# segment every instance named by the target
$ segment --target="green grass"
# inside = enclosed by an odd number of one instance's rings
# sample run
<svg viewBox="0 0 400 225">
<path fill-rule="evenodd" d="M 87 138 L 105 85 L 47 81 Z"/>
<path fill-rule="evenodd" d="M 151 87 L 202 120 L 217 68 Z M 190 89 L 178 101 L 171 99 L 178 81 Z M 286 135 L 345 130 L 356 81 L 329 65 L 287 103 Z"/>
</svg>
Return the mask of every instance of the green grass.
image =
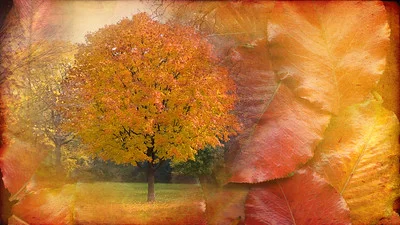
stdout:
<svg viewBox="0 0 400 225">
<path fill-rule="evenodd" d="M 75 218 L 77 224 L 155 224 L 198 224 L 194 221 L 201 221 L 203 217 L 203 213 L 200 204 L 203 200 L 200 186 L 192 184 L 171 184 L 155 183 L 156 203 L 147 203 L 147 183 L 114 183 L 100 182 L 98 183 L 80 183 L 76 184 L 76 193 Z M 202 222 L 197 223 L 202 225 Z"/>
<path fill-rule="evenodd" d="M 41 188 L 25 197 L 12 211 L 16 216 L 29 224 L 52 224 L 103 225 L 107 224 L 112 225 L 201 225 L 205 224 L 205 222 L 202 193 L 199 185 L 189 184 L 155 184 L 156 203 L 147 203 L 147 183 L 121 183 L 100 182 L 96 183 L 82 183 L 59 185 L 56 187 Z"/>
<path fill-rule="evenodd" d="M 76 186 L 77 197 L 80 201 L 87 202 L 91 202 L 100 199 L 105 203 L 147 203 L 147 183 L 124 183 L 102 182 L 97 182 L 95 183 L 77 183 Z M 155 185 L 156 203 L 165 203 L 181 201 L 201 201 L 202 198 L 200 186 L 192 184 L 174 184 L 156 183 Z"/>
</svg>

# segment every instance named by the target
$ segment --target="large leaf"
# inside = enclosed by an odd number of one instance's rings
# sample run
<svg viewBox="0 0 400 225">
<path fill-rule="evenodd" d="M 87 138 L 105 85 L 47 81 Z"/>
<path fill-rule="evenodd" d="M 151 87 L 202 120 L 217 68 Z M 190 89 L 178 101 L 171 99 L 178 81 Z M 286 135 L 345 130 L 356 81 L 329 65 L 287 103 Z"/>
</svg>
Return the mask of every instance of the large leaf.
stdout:
<svg viewBox="0 0 400 225">
<path fill-rule="evenodd" d="M 386 62 L 386 57 L 390 32 L 386 17 L 385 8 L 381 2 L 349 2 L 285 3 L 277 4 L 273 18 L 268 28 L 274 70 L 282 76 L 289 76 L 294 84 L 298 83 L 293 91 L 300 97 L 318 105 L 321 109 L 335 113 L 341 108 L 366 99 L 366 96 L 376 84 L 384 70 Z M 313 76 L 310 80 L 303 78 L 306 76 Z"/>
<path fill-rule="evenodd" d="M 250 88 L 265 85 L 264 101 L 258 103 L 250 108 L 243 107 L 239 112 L 246 117 L 246 113 L 256 108 L 257 113 L 250 113 L 256 118 L 254 127 L 245 126 L 245 141 L 240 143 L 239 151 L 233 161 L 231 182 L 241 182 L 254 183 L 283 177 L 298 168 L 310 159 L 316 146 L 322 139 L 322 135 L 329 122 L 330 117 L 344 107 L 364 100 L 376 85 L 385 67 L 385 56 L 388 44 L 389 30 L 383 5 L 377 2 L 277 2 L 268 29 L 268 45 L 261 51 L 262 41 L 246 48 L 237 49 L 237 57 L 242 63 L 242 80 L 248 79 L 253 80 Z M 268 57 L 261 54 L 270 54 Z"/>
<path fill-rule="evenodd" d="M 246 216 L 245 223 L 251 225 L 289 224 L 298 225 L 323 224 L 333 224 L 337 225 L 350 224 L 349 210 L 344 200 L 335 189 L 331 186 L 322 178 L 307 167 L 298 171 L 294 176 L 287 179 L 274 181 L 270 183 L 266 183 L 254 186 L 250 191 L 246 203 Z"/>
<path fill-rule="evenodd" d="M 399 133 L 399 124 L 395 115 L 381 106 L 382 102 L 377 100 L 369 100 L 364 103 L 349 107 L 334 118 L 326 132 L 324 140 L 317 149 L 315 157 L 312 162 L 313 168 L 330 182 L 344 198 L 350 207 L 353 224 L 368 224 L 376 222 L 381 218 L 390 216 L 392 213 L 392 207 L 394 200 L 398 197 L 399 179 L 398 141 Z"/>
<path fill-rule="evenodd" d="M 236 80 L 240 97 L 238 108 L 239 115 L 245 128 L 239 139 L 239 150 L 235 152 L 231 147 L 230 152 L 235 158 L 231 161 L 233 176 L 230 181 L 235 182 L 246 182 L 253 183 L 283 177 L 299 167 L 312 157 L 312 151 L 321 139 L 330 118 L 329 114 L 316 110 L 309 104 L 296 96 L 284 82 L 276 81 L 274 73 L 270 71 L 270 67 L 268 63 L 266 40 L 261 40 L 252 48 L 238 47 L 233 57 L 239 59 L 235 64 L 241 64 L 241 72 Z"/>
</svg>

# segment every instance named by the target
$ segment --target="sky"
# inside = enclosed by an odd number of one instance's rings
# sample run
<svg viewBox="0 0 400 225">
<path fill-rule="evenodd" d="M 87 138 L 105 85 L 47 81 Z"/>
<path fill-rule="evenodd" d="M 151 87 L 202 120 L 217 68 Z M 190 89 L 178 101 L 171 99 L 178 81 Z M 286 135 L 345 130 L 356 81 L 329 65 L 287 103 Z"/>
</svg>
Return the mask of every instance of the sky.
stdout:
<svg viewBox="0 0 400 225">
<path fill-rule="evenodd" d="M 56 13 L 57 24 L 63 33 L 61 38 L 76 43 L 80 43 L 84 42 L 86 33 L 95 31 L 108 24 L 114 24 L 125 17 L 129 18 L 133 15 L 142 12 L 150 12 L 150 4 L 141 1 L 137 1 L 131 0 L 133 1 L 61 1 L 57 3 L 57 10 L 53 10 L 52 13 Z"/>
</svg>

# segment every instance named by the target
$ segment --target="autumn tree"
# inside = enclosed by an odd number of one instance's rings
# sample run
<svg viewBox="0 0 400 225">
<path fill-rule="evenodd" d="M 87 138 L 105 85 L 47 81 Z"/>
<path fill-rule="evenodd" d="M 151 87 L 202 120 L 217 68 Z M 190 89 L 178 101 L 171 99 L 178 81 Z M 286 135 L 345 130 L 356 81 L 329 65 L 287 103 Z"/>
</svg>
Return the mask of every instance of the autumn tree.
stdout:
<svg viewBox="0 0 400 225">
<path fill-rule="evenodd" d="M 68 91 L 64 100 L 69 121 L 64 125 L 81 137 L 89 152 L 106 160 L 111 160 L 117 163 L 129 163 L 142 167 L 147 164 L 148 188 L 148 201 L 154 201 L 154 171 L 168 159 L 178 162 L 194 159 L 196 152 L 208 145 L 213 147 L 221 145 L 221 141 L 227 141 L 230 135 L 234 135 L 239 128 L 236 117 L 232 113 L 235 101 L 235 85 L 228 75 L 227 70 L 220 66 L 212 51 L 212 46 L 198 33 L 192 28 L 170 23 L 163 24 L 152 20 L 145 14 L 137 14 L 131 19 L 124 19 L 114 25 L 110 25 L 86 36 L 86 43 L 81 45 L 76 56 L 76 65 L 71 71 L 65 84 Z"/>
</svg>

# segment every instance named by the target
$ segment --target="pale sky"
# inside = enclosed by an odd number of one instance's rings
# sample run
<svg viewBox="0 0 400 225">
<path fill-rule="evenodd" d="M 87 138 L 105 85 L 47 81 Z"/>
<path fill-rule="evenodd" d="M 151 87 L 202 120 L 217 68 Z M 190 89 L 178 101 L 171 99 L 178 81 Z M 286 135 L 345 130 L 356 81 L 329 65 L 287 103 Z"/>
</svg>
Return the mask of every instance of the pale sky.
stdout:
<svg viewBox="0 0 400 225">
<path fill-rule="evenodd" d="M 150 8 L 149 3 L 145 3 L 138 1 L 131 0 L 133 1 L 60 1 L 58 7 L 57 14 L 57 21 L 60 25 L 63 32 L 63 39 L 78 43 L 84 42 L 85 38 L 84 37 L 87 32 L 92 32 L 97 30 L 107 24 L 115 24 L 124 17 L 130 18 L 135 14 L 142 12 L 150 12 Z"/>
</svg>

